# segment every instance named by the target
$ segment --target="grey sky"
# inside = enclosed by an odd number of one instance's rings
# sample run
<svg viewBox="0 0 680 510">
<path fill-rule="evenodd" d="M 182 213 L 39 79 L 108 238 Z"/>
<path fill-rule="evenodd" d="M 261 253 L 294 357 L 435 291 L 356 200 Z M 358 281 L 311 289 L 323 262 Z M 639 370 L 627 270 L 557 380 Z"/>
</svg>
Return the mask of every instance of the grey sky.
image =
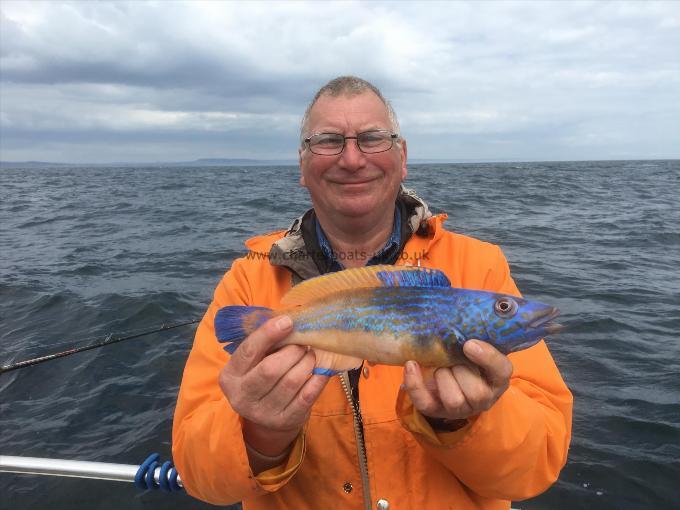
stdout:
<svg viewBox="0 0 680 510">
<path fill-rule="evenodd" d="M 83 162 L 191 160 L 204 157 L 296 159 L 299 120 L 315 89 L 339 74 L 356 74 L 376 83 L 395 106 L 412 158 L 561 160 L 594 159 L 680 158 L 680 2 L 326 2 L 40 2 L 3 0 L 0 6 L 0 159 Z"/>
</svg>

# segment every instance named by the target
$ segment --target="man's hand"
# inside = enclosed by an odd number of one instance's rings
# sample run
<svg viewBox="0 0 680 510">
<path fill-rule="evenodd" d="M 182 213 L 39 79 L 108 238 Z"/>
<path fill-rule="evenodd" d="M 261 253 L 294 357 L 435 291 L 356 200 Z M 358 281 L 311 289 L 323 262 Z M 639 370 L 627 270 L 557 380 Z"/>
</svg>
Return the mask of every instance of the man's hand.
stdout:
<svg viewBox="0 0 680 510">
<path fill-rule="evenodd" d="M 426 382 L 417 363 L 413 361 L 406 362 L 404 374 L 404 385 L 416 409 L 427 417 L 444 418 L 451 420 L 464 419 L 489 409 L 498 399 L 508 387 L 513 368 L 508 358 L 486 342 L 475 340 L 468 340 L 463 347 L 464 354 L 477 366 L 458 365 L 448 368 L 440 368 L 435 371 L 433 379 Z"/>
<path fill-rule="evenodd" d="M 222 370 L 219 379 L 220 387 L 233 408 L 243 419 L 243 433 L 245 442 L 256 451 L 266 456 L 276 457 L 284 453 L 296 437 L 309 416 L 312 406 L 328 381 L 329 377 L 311 374 L 316 361 L 313 351 L 297 345 L 288 345 L 277 351 L 270 352 L 272 348 L 292 331 L 292 322 L 288 316 L 280 316 L 269 320 L 245 339 Z"/>
</svg>

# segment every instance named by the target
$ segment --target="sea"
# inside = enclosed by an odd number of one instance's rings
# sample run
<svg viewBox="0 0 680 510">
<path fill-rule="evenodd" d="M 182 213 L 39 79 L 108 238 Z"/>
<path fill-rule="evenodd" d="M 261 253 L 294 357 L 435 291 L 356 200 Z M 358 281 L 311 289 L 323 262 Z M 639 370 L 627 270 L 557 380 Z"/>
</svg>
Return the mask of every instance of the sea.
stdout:
<svg viewBox="0 0 680 510">
<path fill-rule="evenodd" d="M 501 245 L 508 259 L 514 278 L 525 296 L 560 307 L 567 330 L 546 340 L 574 398 L 573 436 L 568 461 L 557 482 L 541 496 L 512 503 L 518 509 L 677 509 L 680 501 L 680 160 L 663 161 L 603 161 L 410 165 L 406 185 L 425 198 L 434 212 L 448 212 L 447 228 Z M 245 254 L 244 241 L 253 235 L 285 228 L 311 204 L 307 192 L 298 185 L 298 169 L 292 166 L 204 167 L 67 167 L 7 168 L 0 170 L 0 366 L 101 341 L 199 318 L 211 300 L 213 290 L 234 259 Z M 117 343 L 0 375 L 0 454 L 139 465 L 153 451 L 164 460 L 171 458 L 171 421 L 184 365 L 196 326 L 184 326 Z M 0 473 L 0 508 L 5 509 L 214 509 L 182 493 L 141 492 L 130 483 Z"/>
</svg>

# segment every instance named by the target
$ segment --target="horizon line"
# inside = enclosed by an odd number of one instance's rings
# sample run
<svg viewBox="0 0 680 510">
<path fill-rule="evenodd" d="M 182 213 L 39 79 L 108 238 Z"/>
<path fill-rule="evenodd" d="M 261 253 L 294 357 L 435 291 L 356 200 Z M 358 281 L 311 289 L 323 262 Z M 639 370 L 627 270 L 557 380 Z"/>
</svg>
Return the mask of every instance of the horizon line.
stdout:
<svg viewBox="0 0 680 510">
<path fill-rule="evenodd" d="M 240 165 L 261 166 L 298 166 L 298 161 L 293 159 L 262 159 L 240 158 L 199 158 L 194 160 L 158 161 L 151 161 L 147 162 L 139 161 L 87 162 L 82 163 L 32 160 L 16 161 L 0 160 L 0 167 L 15 166 L 101 166 L 176 166 L 183 165 L 206 166 L 236 166 Z M 607 161 L 678 161 L 680 157 L 670 158 L 657 157 L 627 158 L 618 158 L 555 159 L 509 158 L 414 158 L 407 163 L 414 164 L 426 164 L 430 163 L 453 164 L 476 163 L 537 163 Z"/>
</svg>

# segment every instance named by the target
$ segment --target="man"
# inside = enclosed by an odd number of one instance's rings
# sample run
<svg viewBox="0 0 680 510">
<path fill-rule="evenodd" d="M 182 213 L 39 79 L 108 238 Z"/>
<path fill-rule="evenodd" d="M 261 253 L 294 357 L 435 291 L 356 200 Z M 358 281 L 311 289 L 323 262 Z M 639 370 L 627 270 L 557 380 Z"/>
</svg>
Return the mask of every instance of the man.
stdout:
<svg viewBox="0 0 680 510">
<path fill-rule="evenodd" d="M 544 343 L 506 357 L 485 342 L 467 341 L 463 352 L 478 368 L 458 366 L 436 370 L 428 382 L 415 361 L 400 367 L 373 365 L 332 377 L 313 375 L 315 352 L 294 344 L 272 352 L 272 347 L 292 331 L 291 319 L 284 316 L 270 320 L 250 335 L 230 359 L 215 338 L 213 323 L 217 309 L 227 305 L 256 305 L 277 308 L 283 295 L 297 282 L 329 272 L 369 264 L 408 264 L 435 267 L 445 272 L 454 287 L 472 288 L 519 295 L 500 248 L 444 230 L 446 215 L 432 216 L 424 202 L 400 186 L 406 175 L 407 148 L 392 108 L 374 86 L 356 77 L 339 77 L 320 89 L 304 116 L 300 151 L 301 185 L 308 189 L 314 206 L 287 230 L 254 238 L 245 243 L 252 252 L 268 253 L 268 259 L 249 257 L 236 260 L 216 290 L 214 300 L 199 327 L 184 374 L 174 421 L 173 456 L 188 493 L 216 505 L 243 501 L 244 508 L 366 508 L 390 509 L 455 508 L 508 508 L 510 500 L 527 498 L 542 492 L 555 481 L 566 460 L 570 436 L 572 399 Z"/>
</svg>

